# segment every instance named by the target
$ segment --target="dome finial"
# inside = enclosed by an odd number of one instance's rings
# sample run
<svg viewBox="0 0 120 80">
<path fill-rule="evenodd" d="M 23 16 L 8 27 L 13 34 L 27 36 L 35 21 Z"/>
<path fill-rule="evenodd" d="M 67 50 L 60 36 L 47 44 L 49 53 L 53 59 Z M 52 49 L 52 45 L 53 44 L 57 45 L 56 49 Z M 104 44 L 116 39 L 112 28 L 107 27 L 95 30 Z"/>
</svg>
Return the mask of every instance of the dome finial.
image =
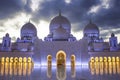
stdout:
<svg viewBox="0 0 120 80">
<path fill-rule="evenodd" d="M 29 19 L 29 24 L 30 22 L 30 17 Z"/>
<path fill-rule="evenodd" d="M 59 16 L 61 16 L 61 9 L 59 9 Z"/>
<path fill-rule="evenodd" d="M 115 37 L 115 34 L 113 33 L 111 33 L 111 37 Z"/>
<path fill-rule="evenodd" d="M 90 23 L 92 23 L 92 19 L 90 17 L 89 22 Z"/>
</svg>

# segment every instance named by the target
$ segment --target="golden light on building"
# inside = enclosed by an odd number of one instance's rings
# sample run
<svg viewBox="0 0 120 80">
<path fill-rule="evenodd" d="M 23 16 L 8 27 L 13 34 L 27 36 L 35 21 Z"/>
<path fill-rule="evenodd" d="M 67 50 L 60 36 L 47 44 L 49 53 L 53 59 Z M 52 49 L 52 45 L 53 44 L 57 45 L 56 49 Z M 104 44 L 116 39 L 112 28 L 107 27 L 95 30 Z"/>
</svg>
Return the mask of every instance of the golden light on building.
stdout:
<svg viewBox="0 0 120 80">
<path fill-rule="evenodd" d="M 52 57 L 53 56 L 49 55 L 47 57 L 47 63 L 48 67 L 52 66 Z"/>
<path fill-rule="evenodd" d="M 112 67 L 113 65 L 112 69 L 113 67 L 113 74 L 116 74 L 116 62 L 112 62 Z"/>
<path fill-rule="evenodd" d="M 112 74 L 112 69 L 113 65 L 112 67 L 112 62 L 108 62 L 108 67 L 109 65 L 108 70 L 109 74 Z"/>
<path fill-rule="evenodd" d="M 19 57 L 19 61 L 21 64 L 23 60 L 22 57 Z"/>
<path fill-rule="evenodd" d="M 103 68 L 103 62 L 100 62 L 99 67 L 100 65 L 99 69 L 100 71 L 100 75 L 103 75 L 103 70 L 104 66 Z"/>
<path fill-rule="evenodd" d="M 30 76 L 32 72 L 32 63 L 29 62 L 27 65 L 27 75 Z"/>
<path fill-rule="evenodd" d="M 24 64 L 25 63 L 27 62 L 27 58 L 25 56 L 23 59 Z"/>
<path fill-rule="evenodd" d="M 76 72 L 75 68 L 77 67 L 75 67 L 76 63 L 75 65 L 76 59 L 76 58 L 74 54 L 72 55 L 71 56 L 71 77 L 74 78 L 76 77 Z"/>
<path fill-rule="evenodd" d="M 99 57 L 99 61 L 102 62 L 103 62 L 103 57 Z"/>
<path fill-rule="evenodd" d="M 16 75 L 17 75 L 17 69 L 18 67 L 16 62 L 14 62 L 13 65 L 13 74 Z"/>
<path fill-rule="evenodd" d="M 101 74 L 99 73 L 100 71 L 98 65 L 99 67 L 98 63 L 95 68 L 95 74 L 97 75 Z"/>
<path fill-rule="evenodd" d="M 15 63 L 19 62 L 18 61 L 18 57 L 15 57 L 14 60 Z"/>
<path fill-rule="evenodd" d="M 8 75 L 9 71 L 8 73 L 9 67 L 9 65 L 6 61 L 5 63 L 5 75 Z"/>
<path fill-rule="evenodd" d="M 0 73 L 2 77 L 4 74 L 4 72 L 5 68 L 4 70 L 5 64 L 2 62 L 0 66 L 1 70 L 0 68 Z"/>
<path fill-rule="evenodd" d="M 99 62 L 95 62 L 95 64 L 94 64 L 96 69 L 99 69 L 100 65 L 99 67 Z"/>
<path fill-rule="evenodd" d="M 1 60 L 1 62 L 5 62 L 5 57 L 2 57 Z"/>
<path fill-rule="evenodd" d="M 13 57 L 10 57 L 10 61 L 11 63 L 14 62 Z"/>
<path fill-rule="evenodd" d="M 116 62 L 117 73 L 120 74 L 120 63 L 118 62 Z"/>
<path fill-rule="evenodd" d="M 22 75 L 22 71 L 23 67 L 22 68 L 22 63 L 19 63 L 18 68 L 18 75 L 21 76 Z"/>
<path fill-rule="evenodd" d="M 11 61 L 9 64 L 9 73 L 11 77 L 13 74 L 13 63 Z"/>
<path fill-rule="evenodd" d="M 108 62 L 111 62 L 111 57 L 108 57 Z"/>
<path fill-rule="evenodd" d="M 104 68 L 104 73 L 107 74 L 108 74 L 108 66 L 109 68 L 108 64 L 107 66 L 108 62 L 105 62 L 106 66 Z"/>
<path fill-rule="evenodd" d="M 76 60 L 75 55 L 71 55 L 71 67 L 75 67 L 75 62 Z"/>
<path fill-rule="evenodd" d="M 107 62 L 107 57 L 103 57 L 104 62 Z"/>
<path fill-rule="evenodd" d="M 61 50 L 57 52 L 56 56 L 56 60 L 57 64 L 56 62 L 57 66 L 60 65 L 64 65 L 65 67 L 66 63 L 66 53 L 63 51 Z"/>
<path fill-rule="evenodd" d="M 5 60 L 5 62 L 9 62 L 9 57 L 6 57 Z"/>
<path fill-rule="evenodd" d="M 99 60 L 99 58 L 97 57 L 95 57 L 95 62 L 98 62 Z"/>
<path fill-rule="evenodd" d="M 26 76 L 27 72 L 27 63 L 24 62 L 23 65 L 23 76 Z"/>
<path fill-rule="evenodd" d="M 120 74 L 120 66 L 119 57 L 118 56 L 116 57 L 112 57 L 108 56 L 110 57 L 98 57 L 96 58 L 95 56 L 95 62 L 91 62 L 91 59 L 89 63 L 89 68 L 91 72 L 91 75 L 101 75 L 108 74 L 106 75 L 111 74 L 109 75 L 114 74 Z M 96 59 L 100 58 L 99 59 L 99 60 Z M 102 61 L 102 59 L 103 59 L 103 60 Z"/>
<path fill-rule="evenodd" d="M 115 57 L 112 57 L 112 62 L 115 62 Z"/>
<path fill-rule="evenodd" d="M 91 57 L 90 60 L 90 62 L 94 62 L 95 61 L 94 57 Z"/>
<path fill-rule="evenodd" d="M 106 68 L 107 70 L 108 66 L 108 62 L 104 62 L 104 68 Z"/>
<path fill-rule="evenodd" d="M 95 68 L 90 68 L 91 74 L 91 75 L 95 75 Z"/>
<path fill-rule="evenodd" d="M 116 58 L 116 62 L 119 62 L 120 60 L 118 56 Z"/>
<path fill-rule="evenodd" d="M 30 76 L 32 72 L 33 66 L 32 58 L 30 57 L 26 58 L 25 56 L 24 58 L 20 57 L 19 58 L 17 57 L 1 57 L 0 60 L 1 60 L 0 63 L 0 75 L 2 76 L 7 75 L 5 76 L 9 75 L 12 76 L 12 75 L 16 76 L 17 75 L 21 76 L 22 75 L 26 76 L 26 75 Z"/>
<path fill-rule="evenodd" d="M 31 57 L 28 57 L 27 60 L 28 63 L 31 63 L 32 61 Z"/>
<path fill-rule="evenodd" d="M 99 62 L 100 69 L 101 68 L 105 67 L 103 66 L 103 62 Z"/>
</svg>

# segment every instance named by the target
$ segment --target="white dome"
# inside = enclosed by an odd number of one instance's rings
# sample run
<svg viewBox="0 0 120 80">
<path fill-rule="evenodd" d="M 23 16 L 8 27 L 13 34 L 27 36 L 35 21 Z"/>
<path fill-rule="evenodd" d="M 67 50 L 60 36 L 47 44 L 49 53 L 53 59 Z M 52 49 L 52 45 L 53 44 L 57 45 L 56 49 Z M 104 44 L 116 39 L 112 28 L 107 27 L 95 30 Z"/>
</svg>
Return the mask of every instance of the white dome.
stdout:
<svg viewBox="0 0 120 80">
<path fill-rule="evenodd" d="M 29 23 L 24 24 L 22 28 L 21 29 L 21 37 L 30 35 L 31 36 L 35 37 L 36 35 L 37 37 L 37 31 L 35 27 L 32 23 L 28 22 Z"/>
<path fill-rule="evenodd" d="M 89 24 L 88 23 L 84 29 L 84 34 L 99 34 L 99 30 L 97 26 L 93 23 L 90 21 Z"/>
<path fill-rule="evenodd" d="M 53 35 L 53 39 L 62 40 L 67 40 L 69 37 L 68 31 L 67 33 L 66 30 L 61 26 L 59 26 L 55 31 L 54 29 Z"/>
<path fill-rule="evenodd" d="M 51 33 L 61 25 L 69 34 L 71 31 L 71 25 L 68 19 L 60 14 L 58 15 L 60 16 L 57 16 L 51 20 L 49 30 L 50 28 L 50 33 Z"/>
</svg>

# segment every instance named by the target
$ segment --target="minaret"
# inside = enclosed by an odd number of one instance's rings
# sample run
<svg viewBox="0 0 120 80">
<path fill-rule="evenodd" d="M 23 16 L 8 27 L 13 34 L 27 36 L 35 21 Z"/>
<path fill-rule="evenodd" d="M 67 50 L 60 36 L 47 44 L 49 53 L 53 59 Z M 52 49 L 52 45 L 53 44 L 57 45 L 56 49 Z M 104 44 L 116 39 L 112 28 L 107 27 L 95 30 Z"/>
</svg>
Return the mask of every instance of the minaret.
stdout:
<svg viewBox="0 0 120 80">
<path fill-rule="evenodd" d="M 2 50 L 5 51 L 11 51 L 11 37 L 10 39 L 8 32 L 5 36 L 4 38 L 3 36 L 2 45 Z"/>
<path fill-rule="evenodd" d="M 112 33 L 110 38 L 109 38 L 110 50 L 113 51 L 117 50 L 117 37 L 115 37 L 114 33 Z"/>
</svg>

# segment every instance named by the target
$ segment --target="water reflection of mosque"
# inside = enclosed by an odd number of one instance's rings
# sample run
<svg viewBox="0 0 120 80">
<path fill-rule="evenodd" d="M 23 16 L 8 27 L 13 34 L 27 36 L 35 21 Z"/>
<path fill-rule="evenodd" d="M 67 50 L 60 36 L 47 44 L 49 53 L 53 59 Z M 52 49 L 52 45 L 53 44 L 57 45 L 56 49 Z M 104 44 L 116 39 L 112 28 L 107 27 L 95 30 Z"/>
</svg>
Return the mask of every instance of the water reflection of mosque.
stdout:
<svg viewBox="0 0 120 80">
<path fill-rule="evenodd" d="M 62 65 L 58 65 L 56 68 L 56 76 L 57 80 L 66 80 L 67 76 L 66 70 L 66 66 Z M 49 66 L 47 68 L 47 76 L 50 80 L 52 77 L 52 68 L 53 67 Z M 75 78 L 76 76 L 76 71 L 75 66 L 71 66 L 71 78 Z M 70 77 L 70 76 L 69 75 L 69 77 Z"/>
</svg>

